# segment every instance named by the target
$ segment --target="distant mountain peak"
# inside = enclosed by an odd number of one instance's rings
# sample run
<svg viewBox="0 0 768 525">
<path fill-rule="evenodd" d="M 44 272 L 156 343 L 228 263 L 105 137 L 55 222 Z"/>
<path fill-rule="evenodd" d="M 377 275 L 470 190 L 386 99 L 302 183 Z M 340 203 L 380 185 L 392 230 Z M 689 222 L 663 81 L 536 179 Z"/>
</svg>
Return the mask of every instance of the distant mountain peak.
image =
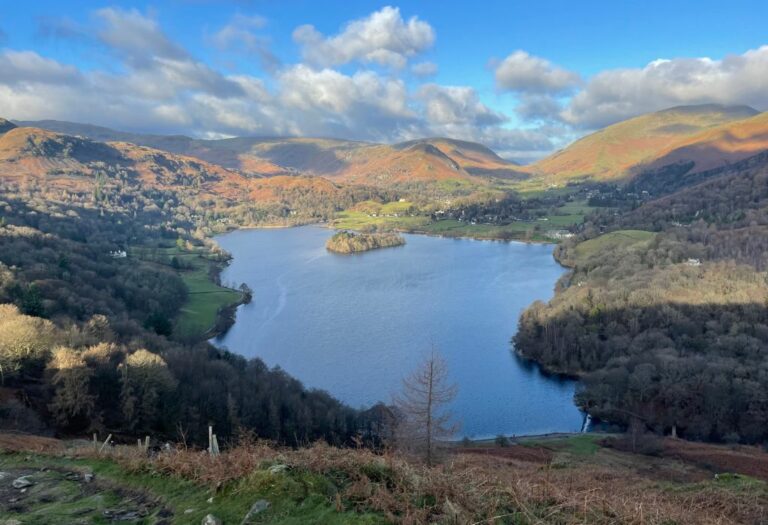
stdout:
<svg viewBox="0 0 768 525">
<path fill-rule="evenodd" d="M 685 105 L 681 105 L 672 107 L 656 112 L 660 114 L 669 113 L 686 113 L 690 114 L 703 113 L 720 113 L 729 115 L 735 118 L 747 118 L 759 114 L 759 111 L 747 105 L 728 105 L 713 103 L 705 103 L 707 104 Z"/>
<path fill-rule="evenodd" d="M 0 118 L 0 134 L 2 134 L 13 129 L 17 127 L 15 124 L 3 118 Z"/>
<path fill-rule="evenodd" d="M 51 120 L 34 122 L 19 122 L 25 126 L 33 126 L 102 142 L 126 142 L 197 158 L 230 169 L 271 176 L 305 174 L 325 177 L 341 181 L 379 185 L 417 180 L 428 181 L 451 179 L 471 179 L 481 183 L 477 177 L 513 178 L 528 177 L 517 169 L 517 164 L 502 158 L 489 148 L 479 143 L 442 137 L 423 138 L 391 145 L 338 139 L 303 137 L 239 137 L 205 140 L 176 135 L 169 136 L 122 132 L 99 126 Z"/>
<path fill-rule="evenodd" d="M 567 147 L 535 163 L 526 170 L 554 181 L 565 181 L 577 179 L 606 180 L 620 180 L 630 178 L 640 166 L 648 165 L 675 146 L 684 143 L 704 132 L 754 118 L 760 112 L 748 106 L 728 106 L 717 104 L 699 104 L 674 107 L 637 116 L 614 124 L 581 138 Z"/>
</svg>

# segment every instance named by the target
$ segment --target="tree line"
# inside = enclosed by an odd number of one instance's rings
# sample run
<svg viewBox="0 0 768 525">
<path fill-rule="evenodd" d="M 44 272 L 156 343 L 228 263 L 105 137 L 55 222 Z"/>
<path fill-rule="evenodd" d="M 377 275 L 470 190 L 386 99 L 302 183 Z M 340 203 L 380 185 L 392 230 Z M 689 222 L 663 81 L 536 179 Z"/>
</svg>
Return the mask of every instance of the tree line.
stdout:
<svg viewBox="0 0 768 525">
<path fill-rule="evenodd" d="M 627 207 L 593 215 L 576 238 L 558 247 L 556 256 L 572 269 L 558 284 L 556 296 L 548 303 L 538 302 L 523 312 L 514 342 L 517 353 L 540 362 L 550 370 L 579 376 L 584 380 L 576 398 L 579 405 L 598 418 L 625 424 L 638 423 L 650 430 L 704 440 L 768 442 L 768 281 L 766 251 L 768 244 L 768 169 L 764 158 L 714 175 L 678 191 Z M 610 238 L 628 228 L 651 231 L 656 234 L 638 242 L 603 244 L 600 249 L 589 249 L 590 243 Z"/>
<path fill-rule="evenodd" d="M 31 186 L 26 188 L 5 186 L 0 194 L 0 379 L 4 395 L 0 397 L 0 427 L 73 436 L 103 430 L 126 438 L 149 434 L 158 439 L 187 440 L 189 444 L 205 442 L 209 423 L 224 441 L 246 428 L 259 436 L 295 445 L 321 439 L 341 445 L 361 436 L 376 442 L 382 410 L 358 411 L 344 405 L 325 392 L 308 389 L 280 369 L 271 369 L 258 359 L 246 359 L 215 348 L 206 342 L 182 344 L 168 337 L 168 328 L 186 299 L 186 287 L 172 267 L 134 257 L 115 256 L 121 249 L 148 249 L 178 240 L 202 248 L 214 248 L 174 195 L 165 194 L 172 206 L 131 207 L 130 200 L 112 195 L 107 202 L 73 196 L 53 188 Z"/>
</svg>

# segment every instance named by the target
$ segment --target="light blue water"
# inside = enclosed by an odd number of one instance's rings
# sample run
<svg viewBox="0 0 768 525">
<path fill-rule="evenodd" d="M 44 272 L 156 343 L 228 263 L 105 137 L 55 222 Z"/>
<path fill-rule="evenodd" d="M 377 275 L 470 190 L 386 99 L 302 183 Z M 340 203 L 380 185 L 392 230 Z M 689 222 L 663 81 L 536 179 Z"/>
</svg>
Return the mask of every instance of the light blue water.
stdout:
<svg viewBox="0 0 768 525">
<path fill-rule="evenodd" d="M 351 406 L 368 406 L 379 400 L 389 402 L 405 377 L 435 345 L 446 359 L 459 392 L 452 408 L 464 436 L 477 437 L 579 430 L 583 419 L 573 402 L 575 382 L 542 375 L 536 367 L 522 362 L 511 352 L 510 340 L 522 310 L 536 299 L 549 300 L 555 283 L 564 270 L 552 259 L 552 246 L 448 239 L 407 234 L 407 245 L 352 255 L 329 254 L 323 245 L 333 232 L 318 226 L 275 230 L 241 230 L 217 237 L 217 242 L 234 256 L 231 265 L 221 274 L 224 284 L 247 283 L 254 291 L 252 303 L 239 307 L 235 326 L 213 343 L 247 357 L 258 356 L 271 366 L 278 365 L 309 387 L 324 389 Z"/>
</svg>

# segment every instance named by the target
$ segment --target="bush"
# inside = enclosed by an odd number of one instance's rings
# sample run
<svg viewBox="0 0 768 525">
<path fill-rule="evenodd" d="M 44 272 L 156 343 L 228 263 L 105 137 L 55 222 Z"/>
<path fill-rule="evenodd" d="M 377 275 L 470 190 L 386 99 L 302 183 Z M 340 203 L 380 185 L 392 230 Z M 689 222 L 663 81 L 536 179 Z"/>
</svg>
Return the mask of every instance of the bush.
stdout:
<svg viewBox="0 0 768 525">
<path fill-rule="evenodd" d="M 503 447 L 507 447 L 510 445 L 510 441 L 506 436 L 502 435 L 498 435 L 495 439 L 495 442 L 496 446 Z"/>
</svg>

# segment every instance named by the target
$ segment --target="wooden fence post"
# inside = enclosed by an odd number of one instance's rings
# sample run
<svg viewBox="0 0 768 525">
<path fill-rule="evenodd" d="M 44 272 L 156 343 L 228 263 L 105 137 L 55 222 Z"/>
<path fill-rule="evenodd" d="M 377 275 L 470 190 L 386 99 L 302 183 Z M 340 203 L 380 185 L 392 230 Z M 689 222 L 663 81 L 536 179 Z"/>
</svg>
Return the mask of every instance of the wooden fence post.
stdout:
<svg viewBox="0 0 768 525">
<path fill-rule="evenodd" d="M 111 440 L 112 434 L 110 433 L 104 442 L 99 450 L 99 455 L 102 452 L 109 442 Z"/>
</svg>

